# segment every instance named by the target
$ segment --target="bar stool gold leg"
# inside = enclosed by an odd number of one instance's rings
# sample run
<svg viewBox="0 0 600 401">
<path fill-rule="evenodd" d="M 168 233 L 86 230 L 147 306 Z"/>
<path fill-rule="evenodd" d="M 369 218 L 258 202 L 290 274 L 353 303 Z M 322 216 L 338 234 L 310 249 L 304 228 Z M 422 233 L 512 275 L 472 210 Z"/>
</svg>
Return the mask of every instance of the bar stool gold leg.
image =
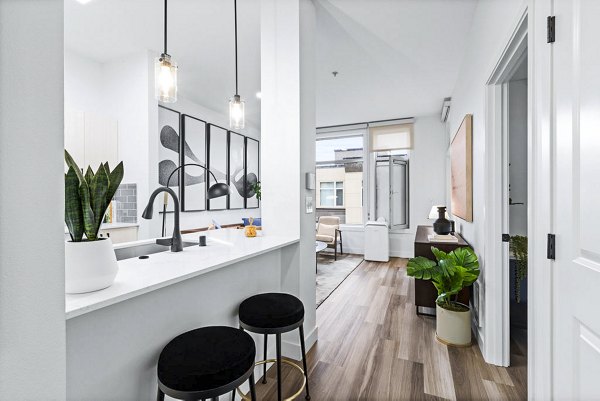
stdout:
<svg viewBox="0 0 600 401">
<path fill-rule="evenodd" d="M 283 401 L 292 401 L 296 399 L 304 390 L 307 383 L 306 378 L 305 372 L 301 367 L 294 363 L 286 359 L 281 360 L 282 363 L 292 367 L 302 374 L 303 380 L 302 384 L 298 390 L 288 398 L 283 399 Z M 255 363 L 255 366 L 263 365 L 271 363 L 275 363 L 278 361 L 275 359 L 269 359 L 267 360 L 259 361 Z M 235 389 L 243 401 L 252 401 L 252 398 L 247 396 L 248 395 L 243 394 L 239 388 Z"/>
</svg>

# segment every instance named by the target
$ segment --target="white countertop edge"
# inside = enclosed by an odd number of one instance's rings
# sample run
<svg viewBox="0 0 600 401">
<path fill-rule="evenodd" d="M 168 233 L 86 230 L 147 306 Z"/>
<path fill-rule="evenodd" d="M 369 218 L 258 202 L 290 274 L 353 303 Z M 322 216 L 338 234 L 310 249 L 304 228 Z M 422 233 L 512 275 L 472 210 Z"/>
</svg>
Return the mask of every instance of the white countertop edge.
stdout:
<svg viewBox="0 0 600 401">
<path fill-rule="evenodd" d="M 168 286 L 174 284 L 214 271 L 226 266 L 282 248 L 299 242 L 301 239 L 293 239 L 284 241 L 280 243 L 258 251 L 236 257 L 226 261 L 208 267 L 204 267 L 194 272 L 190 273 L 152 285 L 109 298 L 105 300 L 94 303 L 90 305 L 77 308 L 66 312 L 65 315 L 66 320 L 74 318 L 118 303 Z"/>
</svg>

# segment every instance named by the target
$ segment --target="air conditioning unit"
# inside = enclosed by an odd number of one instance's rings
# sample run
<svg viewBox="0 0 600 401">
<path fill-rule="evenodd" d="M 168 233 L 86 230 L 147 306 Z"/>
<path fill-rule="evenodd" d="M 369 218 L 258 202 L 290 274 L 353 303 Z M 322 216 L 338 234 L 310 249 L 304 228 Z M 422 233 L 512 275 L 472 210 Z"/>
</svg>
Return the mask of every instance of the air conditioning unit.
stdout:
<svg viewBox="0 0 600 401">
<path fill-rule="evenodd" d="M 441 111 L 441 122 L 446 122 L 449 114 L 451 102 L 451 97 L 446 97 L 444 99 Z"/>
</svg>

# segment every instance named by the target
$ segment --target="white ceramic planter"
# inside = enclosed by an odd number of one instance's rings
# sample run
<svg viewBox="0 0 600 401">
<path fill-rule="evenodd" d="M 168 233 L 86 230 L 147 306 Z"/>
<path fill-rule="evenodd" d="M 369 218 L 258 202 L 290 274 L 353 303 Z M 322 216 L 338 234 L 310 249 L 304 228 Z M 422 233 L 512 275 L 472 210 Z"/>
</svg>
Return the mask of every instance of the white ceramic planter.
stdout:
<svg viewBox="0 0 600 401">
<path fill-rule="evenodd" d="M 448 310 L 436 305 L 436 335 L 439 341 L 447 345 L 460 346 L 467 346 L 471 345 L 471 314 L 470 310 L 462 312 Z"/>
<path fill-rule="evenodd" d="M 106 288 L 113 284 L 118 270 L 118 266 L 112 242 L 109 237 L 103 240 L 75 242 L 69 241 L 65 242 L 65 289 L 66 293 L 83 293 L 95 291 Z"/>
</svg>

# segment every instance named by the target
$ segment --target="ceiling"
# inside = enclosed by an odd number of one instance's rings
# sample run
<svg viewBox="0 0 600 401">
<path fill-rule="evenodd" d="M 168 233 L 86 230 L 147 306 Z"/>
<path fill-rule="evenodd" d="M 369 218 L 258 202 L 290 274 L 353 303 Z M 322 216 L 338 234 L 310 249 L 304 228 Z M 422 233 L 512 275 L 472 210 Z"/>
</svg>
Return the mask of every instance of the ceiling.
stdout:
<svg viewBox="0 0 600 401">
<path fill-rule="evenodd" d="M 168 51 L 179 64 L 178 85 L 181 96 L 228 116 L 228 100 L 235 93 L 233 0 L 169 0 L 168 5 Z M 65 45 L 67 49 L 102 63 L 145 50 L 150 50 L 157 54 L 162 53 L 163 39 L 163 0 L 92 0 L 84 5 L 75 0 L 65 0 Z M 255 126 L 260 126 L 260 104 L 255 94 L 260 90 L 260 13 L 259 0 L 238 0 L 239 91 L 246 104 L 247 121 Z"/>
<path fill-rule="evenodd" d="M 317 18 L 317 125 L 321 126 L 436 114 L 440 111 L 444 97 L 450 96 L 455 84 L 465 51 L 467 39 L 477 2 L 472 0 L 316 0 Z M 337 77 L 333 77 L 332 71 L 338 71 Z"/>
<path fill-rule="evenodd" d="M 439 112 L 443 98 L 450 95 L 456 82 L 477 0 L 314 0 L 317 14 L 316 46 L 317 126 L 435 114 Z M 179 63 L 179 88 L 182 96 L 223 114 L 228 114 L 228 100 L 234 92 L 233 0 L 169 0 L 169 52 Z M 163 2 L 159 0 L 92 0 L 84 6 L 75 0 L 65 0 L 65 46 L 70 50 L 100 62 L 105 62 L 147 49 L 159 54 L 162 50 L 162 22 Z M 240 94 L 246 101 L 247 121 L 260 127 L 260 102 L 255 96 L 260 90 L 260 0 L 239 0 L 238 5 Z M 333 78 L 332 71 L 339 71 L 337 77 Z"/>
</svg>

